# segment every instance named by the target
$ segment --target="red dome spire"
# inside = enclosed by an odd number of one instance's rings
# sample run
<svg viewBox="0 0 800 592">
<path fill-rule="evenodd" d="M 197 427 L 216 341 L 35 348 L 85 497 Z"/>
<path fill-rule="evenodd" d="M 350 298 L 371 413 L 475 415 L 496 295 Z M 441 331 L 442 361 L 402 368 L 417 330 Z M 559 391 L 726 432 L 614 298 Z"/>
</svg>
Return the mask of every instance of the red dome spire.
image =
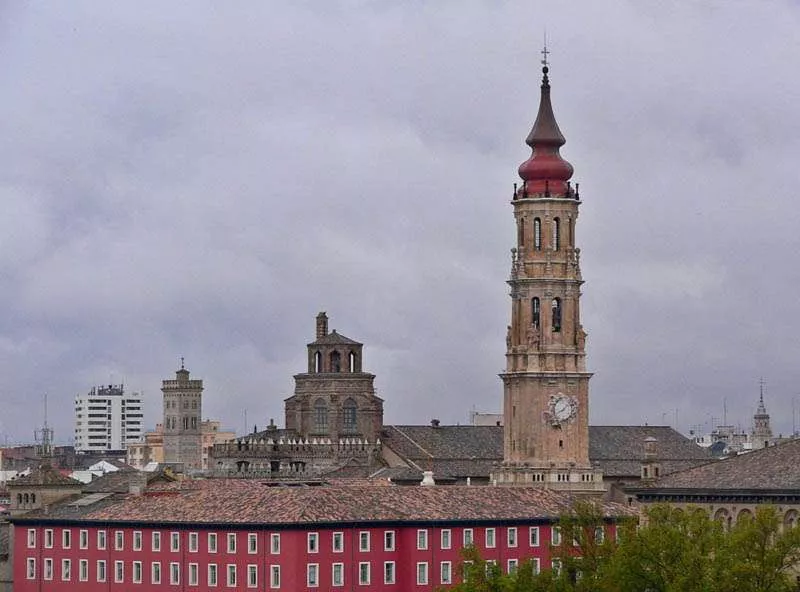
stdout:
<svg viewBox="0 0 800 592">
<path fill-rule="evenodd" d="M 554 116 L 550 98 L 550 86 L 547 74 L 549 70 L 546 64 L 543 68 L 543 78 L 541 86 L 541 96 L 538 113 L 533 127 L 525 142 L 533 149 L 530 158 L 521 164 L 518 172 L 524 182 L 520 192 L 526 195 L 548 193 L 555 196 L 567 195 L 568 191 L 567 181 L 573 176 L 573 166 L 561 157 L 559 149 L 566 141 L 558 126 Z"/>
</svg>

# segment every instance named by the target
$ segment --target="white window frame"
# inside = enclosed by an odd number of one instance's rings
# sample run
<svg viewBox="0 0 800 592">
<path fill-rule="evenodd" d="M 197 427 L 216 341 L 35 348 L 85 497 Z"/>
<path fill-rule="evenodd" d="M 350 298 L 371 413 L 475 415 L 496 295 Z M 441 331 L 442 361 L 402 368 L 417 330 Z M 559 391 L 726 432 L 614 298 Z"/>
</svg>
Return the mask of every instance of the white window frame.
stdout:
<svg viewBox="0 0 800 592">
<path fill-rule="evenodd" d="M 551 569 L 553 573 L 557 576 L 561 574 L 562 566 L 563 568 L 562 563 L 560 559 L 558 558 L 553 558 L 551 561 Z"/>
<path fill-rule="evenodd" d="M 142 531 L 133 531 L 132 538 L 132 549 L 135 551 L 142 551 Z"/>
<path fill-rule="evenodd" d="M 29 557 L 26 561 L 26 579 L 31 580 L 36 580 L 36 559 Z"/>
<path fill-rule="evenodd" d="M 62 549 L 71 549 L 71 529 L 66 529 L 62 529 Z"/>
<path fill-rule="evenodd" d="M 507 574 L 512 574 L 516 572 L 519 564 L 518 559 L 513 558 L 507 560 L 507 571 L 506 569 Z"/>
<path fill-rule="evenodd" d="M 452 561 L 442 561 L 440 564 L 440 584 L 452 584 Z"/>
<path fill-rule="evenodd" d="M 106 560 L 97 560 L 96 565 L 96 581 L 102 583 L 106 582 L 107 578 L 107 567 Z"/>
<path fill-rule="evenodd" d="M 258 550 L 258 541 L 256 533 L 248 533 L 247 537 L 248 543 L 248 554 L 257 554 Z"/>
<path fill-rule="evenodd" d="M 462 534 L 462 538 L 463 546 L 466 547 L 474 545 L 474 530 L 471 528 L 464 528 Z"/>
<path fill-rule="evenodd" d="M 396 583 L 396 565 L 395 561 L 385 561 L 384 563 L 383 574 L 384 584 L 387 584 L 391 585 Z M 390 568 L 390 573 L 388 573 L 387 568 Z"/>
<path fill-rule="evenodd" d="M 132 570 L 131 579 L 132 583 L 138 584 L 142 583 L 143 577 L 143 568 L 142 561 L 137 560 L 132 562 Z"/>
<path fill-rule="evenodd" d="M 496 529 L 493 527 L 487 527 L 485 530 L 485 545 L 487 549 L 496 547 Z"/>
<path fill-rule="evenodd" d="M 416 581 L 417 585 L 427 585 L 429 578 L 429 569 L 428 562 L 416 562 Z"/>
<path fill-rule="evenodd" d="M 385 530 L 384 533 L 384 551 L 392 552 L 396 550 L 396 530 Z"/>
<path fill-rule="evenodd" d="M 605 540 L 605 530 L 603 526 L 596 526 L 594 532 L 594 540 L 596 544 L 603 544 Z"/>
<path fill-rule="evenodd" d="M 89 545 L 89 533 L 88 529 L 79 529 L 79 549 L 84 550 L 88 549 Z"/>
<path fill-rule="evenodd" d="M 188 586 L 199 586 L 199 564 L 195 562 L 188 563 L 188 575 L 187 573 Z"/>
<path fill-rule="evenodd" d="M 440 535 L 440 549 L 445 550 L 451 549 L 452 545 L 452 533 L 451 529 L 442 529 Z"/>
<path fill-rule="evenodd" d="M 115 560 L 114 565 L 114 583 L 124 583 L 124 561 L 120 560 Z"/>
<path fill-rule="evenodd" d="M 541 570 L 541 561 L 539 557 L 534 557 L 532 558 L 531 559 L 531 563 L 534 576 L 535 575 L 539 574 Z"/>
<path fill-rule="evenodd" d="M 307 553 L 313 553 L 315 554 L 319 552 L 319 532 L 308 532 L 307 535 Z"/>
<path fill-rule="evenodd" d="M 107 534 L 106 530 L 102 529 L 97 531 L 96 542 L 97 550 L 106 550 L 107 546 Z"/>
<path fill-rule="evenodd" d="M 275 555 L 279 555 L 281 551 L 281 537 L 280 533 L 270 533 L 270 554 Z"/>
<path fill-rule="evenodd" d="M 153 531 L 151 534 L 151 552 L 161 552 L 161 531 Z"/>
<path fill-rule="evenodd" d="M 530 526 L 529 529 L 529 547 L 536 547 L 540 546 L 540 530 L 538 526 Z"/>
<path fill-rule="evenodd" d="M 332 533 L 332 553 L 344 553 L 344 533 L 338 531 Z"/>
<path fill-rule="evenodd" d="M 124 531 L 120 530 L 116 530 L 114 534 L 114 551 L 120 551 L 124 550 Z"/>
<path fill-rule="evenodd" d="M 63 558 L 61 561 L 61 581 L 71 581 L 72 577 L 71 570 L 71 559 L 67 558 Z"/>
<path fill-rule="evenodd" d="M 332 564 L 331 569 L 331 585 L 334 587 L 340 587 L 344 586 L 344 563 L 338 562 Z"/>
<path fill-rule="evenodd" d="M 364 562 L 358 562 L 358 571 L 359 585 L 364 586 L 370 585 L 371 579 L 371 564 L 368 560 Z"/>
<path fill-rule="evenodd" d="M 207 587 L 218 587 L 218 565 L 215 563 L 209 563 L 207 566 Z"/>
<path fill-rule="evenodd" d="M 237 581 L 238 577 L 236 564 L 226 564 L 226 583 L 227 587 L 231 587 L 235 588 L 237 585 Z"/>
<path fill-rule="evenodd" d="M 370 552 L 370 531 L 359 531 L 359 552 Z"/>
<path fill-rule="evenodd" d="M 275 589 L 280 588 L 281 584 L 281 566 L 273 563 L 270 567 L 270 588 Z"/>
<path fill-rule="evenodd" d="M 216 554 L 218 551 L 218 533 L 208 533 L 207 538 L 207 545 L 208 553 L 212 553 Z"/>
<path fill-rule="evenodd" d="M 518 531 L 517 527 L 508 527 L 507 532 L 507 547 L 512 548 L 516 548 L 518 545 Z"/>
<path fill-rule="evenodd" d="M 151 584 L 161 584 L 161 561 L 155 561 L 151 563 Z"/>
<path fill-rule="evenodd" d="M 559 526 L 551 526 L 551 543 L 553 546 L 557 546 L 561 545 L 562 539 L 562 535 L 561 530 Z"/>
<path fill-rule="evenodd" d="M 89 561 L 86 559 L 79 559 L 79 581 L 84 582 L 89 580 Z"/>
<path fill-rule="evenodd" d="M 36 533 L 37 533 L 36 529 L 27 529 L 27 548 L 31 549 L 36 548 Z"/>
<path fill-rule="evenodd" d="M 428 529 L 418 529 L 416 537 L 416 546 L 417 550 L 428 550 Z"/>
<path fill-rule="evenodd" d="M 189 532 L 188 537 L 188 551 L 191 553 L 195 553 L 199 552 L 199 532 Z"/>
<path fill-rule="evenodd" d="M 254 564 L 247 564 L 247 588 L 258 588 L 258 565 Z"/>
<path fill-rule="evenodd" d="M 306 563 L 306 586 L 310 588 L 315 588 L 319 587 L 319 563 Z"/>
<path fill-rule="evenodd" d="M 170 534 L 170 552 L 180 552 L 180 533 L 173 530 Z"/>
<path fill-rule="evenodd" d="M 179 562 L 170 562 L 169 567 L 170 574 L 169 577 L 170 585 L 180 585 L 181 573 L 181 566 Z"/>
<path fill-rule="evenodd" d="M 237 547 L 237 538 L 236 533 L 227 533 L 226 538 L 226 550 L 228 554 L 235 554 Z"/>
<path fill-rule="evenodd" d="M 44 534 L 44 548 L 49 549 L 53 548 L 54 542 L 54 533 L 53 529 L 45 529 Z"/>
<path fill-rule="evenodd" d="M 53 558 L 45 558 L 43 561 L 43 580 L 49 581 L 53 579 Z"/>
</svg>

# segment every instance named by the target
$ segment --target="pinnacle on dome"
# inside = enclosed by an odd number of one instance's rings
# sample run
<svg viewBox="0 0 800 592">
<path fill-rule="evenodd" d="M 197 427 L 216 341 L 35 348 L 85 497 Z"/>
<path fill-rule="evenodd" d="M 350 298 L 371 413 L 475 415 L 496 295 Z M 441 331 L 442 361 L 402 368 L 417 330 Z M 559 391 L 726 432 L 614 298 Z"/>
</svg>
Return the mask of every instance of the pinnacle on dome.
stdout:
<svg viewBox="0 0 800 592">
<path fill-rule="evenodd" d="M 566 141 L 558 126 L 553 111 L 550 96 L 549 70 L 546 60 L 543 60 L 541 95 L 537 116 L 532 129 L 526 139 L 526 143 L 533 150 L 530 158 L 521 164 L 518 172 L 523 181 L 520 191 L 521 195 L 545 194 L 555 196 L 565 196 L 569 194 L 569 187 L 567 182 L 573 175 L 573 166 L 561 157 L 559 150 Z"/>
</svg>

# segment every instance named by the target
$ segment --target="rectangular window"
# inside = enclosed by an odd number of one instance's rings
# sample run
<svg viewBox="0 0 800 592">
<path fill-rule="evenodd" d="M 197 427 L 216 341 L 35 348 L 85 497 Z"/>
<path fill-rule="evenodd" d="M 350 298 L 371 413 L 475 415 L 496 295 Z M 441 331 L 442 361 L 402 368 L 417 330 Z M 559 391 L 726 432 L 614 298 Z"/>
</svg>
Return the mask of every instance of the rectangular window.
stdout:
<svg viewBox="0 0 800 592">
<path fill-rule="evenodd" d="M 132 547 L 134 551 L 142 551 L 142 531 L 134 531 L 132 537 Z"/>
<path fill-rule="evenodd" d="M 248 533 L 248 554 L 257 554 L 257 535 L 254 533 Z"/>
<path fill-rule="evenodd" d="M 384 531 L 384 551 L 395 551 L 396 535 L 395 531 Z"/>
<path fill-rule="evenodd" d="M 176 562 L 170 562 L 170 585 L 180 585 L 180 564 Z"/>
<path fill-rule="evenodd" d="M 61 568 L 61 577 L 62 581 L 70 581 L 71 577 L 71 559 L 62 559 Z"/>
<path fill-rule="evenodd" d="M 197 532 L 190 532 L 188 538 L 188 549 L 190 553 L 194 553 L 198 552 L 199 548 L 199 536 Z"/>
<path fill-rule="evenodd" d="M 132 566 L 132 579 L 133 583 L 138 583 L 136 584 L 142 583 L 143 576 L 142 561 L 133 561 Z"/>
<path fill-rule="evenodd" d="M 318 553 L 318 533 L 308 533 L 307 538 L 307 553 Z"/>
<path fill-rule="evenodd" d="M 88 560 L 84 559 L 79 559 L 79 581 L 88 581 L 89 577 L 89 564 Z"/>
<path fill-rule="evenodd" d="M 70 549 L 71 545 L 71 529 L 63 529 L 62 532 L 62 549 Z"/>
<path fill-rule="evenodd" d="M 451 529 L 443 529 L 441 532 L 441 549 L 446 550 L 451 548 Z"/>
<path fill-rule="evenodd" d="M 101 583 L 106 581 L 106 560 L 98 560 L 96 564 L 96 581 Z"/>
<path fill-rule="evenodd" d="M 52 529 L 45 529 L 44 534 L 45 534 L 44 541 L 44 547 L 50 549 L 48 548 L 53 548 L 54 535 Z"/>
<path fill-rule="evenodd" d="M 369 552 L 370 548 L 370 533 L 367 531 L 361 531 L 359 534 L 359 550 L 362 552 Z"/>
<path fill-rule="evenodd" d="M 250 588 L 256 588 L 258 584 L 257 572 L 258 566 L 254 564 L 248 564 L 247 569 L 248 576 L 247 577 L 247 586 Z"/>
<path fill-rule="evenodd" d="M 516 559 L 508 559 L 507 564 L 507 572 L 508 574 L 512 574 L 516 572 L 518 567 L 518 560 Z"/>
<path fill-rule="evenodd" d="M 227 587 L 236 587 L 237 583 L 237 566 L 234 564 L 227 564 Z"/>
<path fill-rule="evenodd" d="M 270 554 L 280 554 L 281 542 L 280 533 L 272 533 L 270 536 Z"/>
<path fill-rule="evenodd" d="M 452 565 L 450 561 L 442 561 L 440 565 L 440 576 L 441 584 L 452 584 Z"/>
<path fill-rule="evenodd" d="M 511 548 L 517 547 L 517 527 L 509 527 L 507 531 L 507 546 Z"/>
<path fill-rule="evenodd" d="M 561 544 L 561 529 L 557 526 L 553 526 L 551 529 L 551 543 L 556 546 Z"/>
<path fill-rule="evenodd" d="M 160 562 L 152 562 L 151 567 L 151 584 L 161 584 L 161 566 Z"/>
<path fill-rule="evenodd" d="M 384 584 L 396 584 L 396 566 L 394 561 L 385 561 L 384 564 Z"/>
<path fill-rule="evenodd" d="M 336 587 L 344 585 L 344 563 L 332 563 L 332 586 L 336 586 Z"/>
<path fill-rule="evenodd" d="M 552 559 L 551 564 L 552 569 L 553 573 L 557 576 L 560 575 L 562 566 L 560 559 Z"/>
<path fill-rule="evenodd" d="M 532 547 L 539 547 L 539 527 L 529 527 L 529 545 Z"/>
<path fill-rule="evenodd" d="M 88 549 L 89 543 L 89 537 L 88 530 L 82 528 L 79 532 L 79 547 L 83 550 Z"/>
<path fill-rule="evenodd" d="M 124 546 L 124 532 L 119 530 L 115 532 L 114 545 L 114 549 L 118 551 L 123 550 Z"/>
<path fill-rule="evenodd" d="M 115 583 L 124 583 L 124 562 L 120 560 L 115 560 L 115 572 L 114 579 Z"/>
<path fill-rule="evenodd" d="M 227 551 L 229 554 L 236 553 L 236 533 L 227 533 Z"/>
<path fill-rule="evenodd" d="M 180 549 L 180 533 L 176 532 L 171 532 L 170 539 L 170 548 L 172 552 L 178 552 Z"/>
<path fill-rule="evenodd" d="M 217 553 L 217 533 L 209 533 L 207 539 L 208 553 Z"/>
<path fill-rule="evenodd" d="M 36 529 L 27 529 L 27 548 L 36 548 Z"/>
<path fill-rule="evenodd" d="M 270 565 L 270 588 L 280 588 L 281 584 L 280 565 Z"/>
<path fill-rule="evenodd" d="M 535 557 L 531 559 L 531 563 L 534 576 L 535 575 L 540 573 L 540 558 L 536 557 Z"/>
<path fill-rule="evenodd" d="M 599 526 L 595 528 L 594 533 L 594 537 L 595 541 L 597 544 L 601 544 L 604 542 L 605 538 L 604 533 L 604 528 L 601 526 Z"/>
<path fill-rule="evenodd" d="M 343 532 L 334 532 L 332 536 L 332 549 L 334 553 L 342 553 L 344 549 L 343 542 Z"/>
<path fill-rule="evenodd" d="M 161 545 L 161 533 L 157 531 L 153 531 L 151 538 L 151 549 L 154 553 L 160 551 Z"/>
<path fill-rule="evenodd" d="M 495 535 L 495 528 L 486 528 L 485 535 L 485 544 L 487 548 L 493 548 L 496 546 Z"/>
<path fill-rule="evenodd" d="M 428 585 L 428 562 L 418 562 L 416 570 L 416 577 L 417 585 Z"/>
<path fill-rule="evenodd" d="M 463 546 L 465 547 L 472 546 L 474 542 L 473 535 L 473 528 L 465 528 L 463 531 Z"/>
<path fill-rule="evenodd" d="M 428 546 L 428 531 L 425 529 L 418 529 L 417 532 L 417 550 L 427 550 Z"/>
<path fill-rule="evenodd" d="M 370 585 L 370 562 L 359 562 L 359 585 Z"/>
<path fill-rule="evenodd" d="M 209 587 L 216 587 L 218 582 L 218 570 L 216 564 L 210 563 L 212 564 L 208 564 L 207 583 Z"/>
<path fill-rule="evenodd" d="M 44 572 L 43 576 L 45 580 L 52 580 L 53 576 L 53 562 L 52 558 L 44 558 Z"/>
<path fill-rule="evenodd" d="M 35 558 L 27 558 L 26 565 L 26 579 L 36 579 L 36 562 Z"/>
<path fill-rule="evenodd" d="M 319 565 L 315 563 L 311 564 L 307 564 L 307 587 L 317 587 L 319 583 L 318 573 Z"/>
<path fill-rule="evenodd" d="M 188 586 L 199 586 L 199 567 L 197 563 L 189 563 L 188 568 Z"/>
</svg>

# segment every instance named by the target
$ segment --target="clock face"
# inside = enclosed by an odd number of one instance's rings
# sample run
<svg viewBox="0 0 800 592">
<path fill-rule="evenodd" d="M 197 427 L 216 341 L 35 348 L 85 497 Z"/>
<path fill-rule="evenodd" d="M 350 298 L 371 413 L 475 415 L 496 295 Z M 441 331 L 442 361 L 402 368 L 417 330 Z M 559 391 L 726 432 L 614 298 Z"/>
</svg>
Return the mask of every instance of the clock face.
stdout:
<svg viewBox="0 0 800 592">
<path fill-rule="evenodd" d="M 568 421 L 577 413 L 577 400 L 573 397 L 562 395 L 557 395 L 552 398 L 550 402 L 550 413 L 553 419 L 559 423 Z"/>
</svg>

